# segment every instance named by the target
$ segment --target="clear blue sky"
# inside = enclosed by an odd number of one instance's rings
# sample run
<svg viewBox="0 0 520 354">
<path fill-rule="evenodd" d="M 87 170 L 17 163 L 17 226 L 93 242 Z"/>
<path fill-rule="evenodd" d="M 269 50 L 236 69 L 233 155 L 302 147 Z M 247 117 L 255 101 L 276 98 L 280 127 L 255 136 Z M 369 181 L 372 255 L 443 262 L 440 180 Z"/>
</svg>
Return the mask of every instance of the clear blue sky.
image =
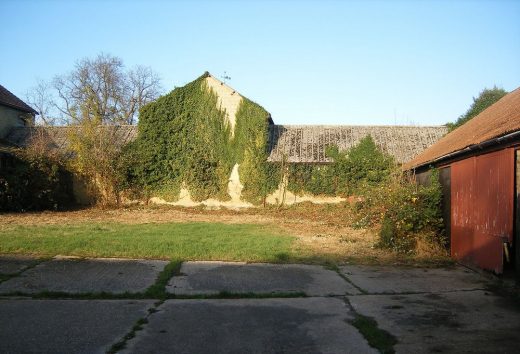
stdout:
<svg viewBox="0 0 520 354">
<path fill-rule="evenodd" d="M 120 57 L 128 67 L 138 64 L 152 67 L 161 77 L 165 92 L 193 80 L 207 70 L 219 78 L 226 71 L 231 78 L 230 85 L 271 112 L 275 122 L 289 124 L 407 124 L 434 125 L 452 121 L 465 112 L 474 97 L 485 87 L 500 86 L 509 91 L 520 86 L 520 1 L 188 1 L 184 2 L 122 1 L 12 1 L 0 0 L 1 28 L 0 83 L 20 97 L 40 78 L 47 80 L 71 70 L 77 60 L 104 52 Z"/>
</svg>

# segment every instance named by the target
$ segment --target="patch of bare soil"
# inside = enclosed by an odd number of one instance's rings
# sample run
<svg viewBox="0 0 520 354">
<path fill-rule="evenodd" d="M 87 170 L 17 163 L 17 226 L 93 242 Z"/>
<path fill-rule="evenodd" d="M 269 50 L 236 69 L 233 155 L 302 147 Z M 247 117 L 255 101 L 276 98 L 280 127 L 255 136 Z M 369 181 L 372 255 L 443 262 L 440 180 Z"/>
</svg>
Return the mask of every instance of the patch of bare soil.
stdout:
<svg viewBox="0 0 520 354">
<path fill-rule="evenodd" d="M 390 263 L 394 264 L 429 263 L 428 257 L 411 258 L 376 248 L 377 230 L 351 228 L 350 212 L 348 204 L 330 205 L 316 205 L 309 203 L 302 204 L 281 208 L 272 206 L 237 210 L 222 209 L 210 210 L 201 207 L 191 208 L 168 206 L 138 206 L 115 209 L 90 208 L 70 211 L 0 214 L 0 225 L 8 226 L 19 225 L 44 225 L 90 223 L 115 223 L 136 224 L 182 222 L 214 222 L 230 224 L 260 224 L 269 229 L 277 229 L 296 237 L 298 241 L 295 246 L 300 254 L 309 262 L 320 262 L 327 261 L 345 263 L 351 262 L 369 264 Z"/>
</svg>

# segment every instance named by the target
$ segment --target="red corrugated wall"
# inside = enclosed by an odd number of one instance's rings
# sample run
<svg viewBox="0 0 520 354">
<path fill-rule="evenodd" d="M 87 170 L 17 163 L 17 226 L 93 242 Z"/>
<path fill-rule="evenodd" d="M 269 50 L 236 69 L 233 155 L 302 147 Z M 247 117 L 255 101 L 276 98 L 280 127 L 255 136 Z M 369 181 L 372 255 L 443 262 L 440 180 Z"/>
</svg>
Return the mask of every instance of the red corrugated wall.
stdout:
<svg viewBox="0 0 520 354">
<path fill-rule="evenodd" d="M 513 238 L 514 168 L 514 149 L 505 149 L 499 151 L 465 159 L 451 165 L 451 255 L 457 260 L 499 273 L 503 270 L 503 244 L 505 240 L 512 242 Z"/>
</svg>

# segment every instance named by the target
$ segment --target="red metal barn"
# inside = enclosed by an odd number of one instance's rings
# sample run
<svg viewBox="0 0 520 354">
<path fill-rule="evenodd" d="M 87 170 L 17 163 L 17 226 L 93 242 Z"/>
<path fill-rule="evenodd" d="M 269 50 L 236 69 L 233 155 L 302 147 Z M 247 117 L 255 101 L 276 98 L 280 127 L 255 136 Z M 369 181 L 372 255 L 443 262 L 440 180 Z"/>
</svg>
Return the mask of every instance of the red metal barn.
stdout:
<svg viewBox="0 0 520 354">
<path fill-rule="evenodd" d="M 519 220 L 520 166 L 520 88 L 509 94 L 465 124 L 447 135 L 403 167 L 407 170 L 413 170 L 419 176 L 427 173 L 433 167 L 439 168 L 444 200 L 443 212 L 447 232 L 450 238 L 450 251 L 453 258 L 463 263 L 489 270 L 499 274 L 503 272 L 505 268 L 516 269 L 516 273 L 520 275 L 520 224 Z"/>
</svg>

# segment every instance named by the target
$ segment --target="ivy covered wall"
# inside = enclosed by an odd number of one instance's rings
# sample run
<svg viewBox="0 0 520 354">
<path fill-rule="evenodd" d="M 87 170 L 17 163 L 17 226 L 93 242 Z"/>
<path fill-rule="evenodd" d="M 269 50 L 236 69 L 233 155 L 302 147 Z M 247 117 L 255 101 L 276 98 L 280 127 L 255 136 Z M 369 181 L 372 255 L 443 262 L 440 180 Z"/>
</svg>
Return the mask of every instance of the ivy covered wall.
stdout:
<svg viewBox="0 0 520 354">
<path fill-rule="evenodd" d="M 297 194 L 305 193 L 317 195 L 342 196 L 344 197 L 359 194 L 368 188 L 379 184 L 387 179 L 395 168 L 396 164 L 393 157 L 381 151 L 376 145 L 372 137 L 369 135 L 359 141 L 357 145 L 346 151 L 340 151 L 334 146 L 329 147 L 326 152 L 327 157 L 332 158 L 334 162 L 326 165 L 294 164 L 289 165 L 287 175 L 288 189 Z"/>
<path fill-rule="evenodd" d="M 157 196 L 172 202 L 178 197 L 180 189 L 184 186 L 190 191 L 192 198 L 198 201 L 210 198 L 225 200 L 230 198 L 227 192 L 229 177 L 234 165 L 238 163 L 241 183 L 245 186 L 242 194 L 245 199 L 257 203 L 271 190 L 276 188 L 277 183 L 269 178 L 268 173 L 273 168 L 267 164 L 267 138 L 269 113 L 259 105 L 245 98 L 241 98 L 234 120 L 234 128 L 230 123 L 229 112 L 221 107 L 219 97 L 206 81 L 211 76 L 207 73 L 183 87 L 177 88 L 156 101 L 145 106 L 140 113 L 137 139 L 125 148 L 128 161 L 132 161 L 127 168 L 127 174 L 129 185 L 150 195 Z"/>
</svg>

